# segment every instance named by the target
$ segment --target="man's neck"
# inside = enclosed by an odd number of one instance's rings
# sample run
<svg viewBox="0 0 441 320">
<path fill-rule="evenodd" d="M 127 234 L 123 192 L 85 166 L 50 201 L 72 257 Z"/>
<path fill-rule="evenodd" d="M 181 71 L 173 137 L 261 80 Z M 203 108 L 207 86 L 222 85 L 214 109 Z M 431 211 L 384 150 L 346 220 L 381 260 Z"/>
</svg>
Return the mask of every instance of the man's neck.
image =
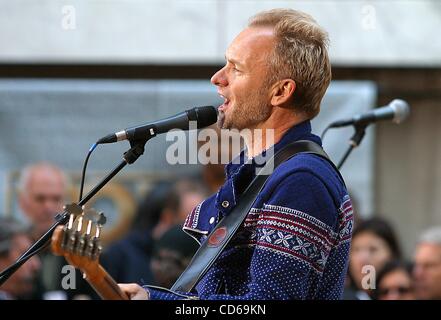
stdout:
<svg viewBox="0 0 441 320">
<path fill-rule="evenodd" d="M 296 125 L 306 120 L 307 117 L 295 115 L 291 113 L 288 114 L 284 112 L 284 113 L 273 114 L 264 122 L 248 130 L 243 130 L 244 132 L 243 136 L 247 149 L 247 154 L 248 158 L 252 158 L 262 153 L 263 151 L 268 149 L 280 141 L 287 131 Z"/>
</svg>

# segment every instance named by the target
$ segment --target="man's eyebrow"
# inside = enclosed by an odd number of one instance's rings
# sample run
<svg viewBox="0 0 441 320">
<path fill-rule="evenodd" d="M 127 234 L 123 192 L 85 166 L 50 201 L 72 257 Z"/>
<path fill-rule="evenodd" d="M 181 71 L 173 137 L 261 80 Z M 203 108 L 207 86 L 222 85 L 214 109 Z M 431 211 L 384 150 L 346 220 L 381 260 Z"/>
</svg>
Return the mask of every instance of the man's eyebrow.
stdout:
<svg viewBox="0 0 441 320">
<path fill-rule="evenodd" d="M 232 63 L 237 66 L 241 67 L 245 66 L 240 62 L 238 61 L 233 58 L 228 58 L 225 56 L 226 61 L 230 62 L 231 63 Z"/>
</svg>

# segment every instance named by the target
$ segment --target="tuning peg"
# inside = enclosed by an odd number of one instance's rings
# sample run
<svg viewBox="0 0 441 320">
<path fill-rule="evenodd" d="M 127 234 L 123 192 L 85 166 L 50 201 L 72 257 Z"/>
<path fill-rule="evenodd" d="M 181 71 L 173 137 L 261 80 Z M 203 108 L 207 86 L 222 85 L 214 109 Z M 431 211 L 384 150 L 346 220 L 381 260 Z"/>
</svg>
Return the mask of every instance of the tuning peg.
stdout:
<svg viewBox="0 0 441 320">
<path fill-rule="evenodd" d="M 69 213 L 71 215 L 77 216 L 82 214 L 83 213 L 83 209 L 78 205 L 74 203 L 72 203 L 64 206 L 63 209 Z"/>
<path fill-rule="evenodd" d="M 102 226 L 105 224 L 107 219 L 106 218 L 103 212 L 99 212 L 94 209 L 87 209 L 85 212 L 85 218 L 92 221 L 95 224 L 101 227 Z"/>
<path fill-rule="evenodd" d="M 107 219 L 102 211 L 101 213 L 100 211 L 99 216 L 97 222 L 97 223 L 99 226 L 103 226 L 106 223 Z"/>
</svg>

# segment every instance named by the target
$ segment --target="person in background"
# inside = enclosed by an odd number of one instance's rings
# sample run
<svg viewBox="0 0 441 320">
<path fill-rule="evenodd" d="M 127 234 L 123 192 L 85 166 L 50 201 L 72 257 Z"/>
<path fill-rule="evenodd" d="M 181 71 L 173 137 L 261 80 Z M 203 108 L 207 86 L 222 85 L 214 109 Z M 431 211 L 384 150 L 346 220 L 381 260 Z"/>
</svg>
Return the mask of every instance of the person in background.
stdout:
<svg viewBox="0 0 441 320">
<path fill-rule="evenodd" d="M 415 295 L 412 276 L 412 266 L 409 264 L 398 260 L 394 260 L 385 264 L 385 266 L 378 273 L 376 279 L 376 288 L 374 292 L 374 298 L 378 300 L 415 300 Z"/>
<path fill-rule="evenodd" d="M 153 281 L 153 276 L 150 267 L 150 261 L 154 239 L 161 236 L 163 232 L 178 222 L 177 211 L 179 207 L 179 198 L 173 187 L 173 183 L 166 181 L 159 181 L 154 184 L 151 190 L 144 199 L 140 202 L 130 231 L 124 238 L 114 243 L 105 249 L 100 259 L 102 265 L 115 280 L 119 282 L 136 281 L 146 282 Z"/>
<path fill-rule="evenodd" d="M 188 215 L 193 209 L 196 205 L 203 201 L 209 194 L 209 190 L 202 184 L 195 179 L 190 177 L 178 180 L 175 185 L 175 189 L 180 198 L 179 215 L 179 223 L 183 223 Z"/>
<path fill-rule="evenodd" d="M 12 218 L 0 217 L 0 271 L 2 271 L 15 262 L 28 247 L 32 244 L 28 228 L 23 224 Z M 35 288 L 35 279 L 41 266 L 40 260 L 38 256 L 34 256 L 21 266 L 0 288 L 0 300 L 31 299 Z"/>
<path fill-rule="evenodd" d="M 414 275 L 416 294 L 418 299 L 433 300 L 441 300 L 441 226 L 437 226 L 429 229 L 422 234 L 419 240 L 414 257 L 414 264 L 413 277 Z"/>
<path fill-rule="evenodd" d="M 32 230 L 32 234 L 35 240 L 42 236 L 51 226 L 55 222 L 54 218 L 57 213 L 62 212 L 67 189 L 67 178 L 61 169 L 50 163 L 37 163 L 24 168 L 21 173 L 18 185 L 18 199 L 20 208 L 27 220 L 31 224 Z"/>
<path fill-rule="evenodd" d="M 195 253 L 199 246 L 196 241 L 184 233 L 181 225 L 177 225 L 166 232 L 165 232 L 161 238 L 155 243 L 152 256 L 151 266 L 154 276 L 154 283 L 158 286 L 166 288 L 170 288 L 187 266 Z"/>
<path fill-rule="evenodd" d="M 372 218 L 361 222 L 355 227 L 352 238 L 348 274 L 349 282 L 345 289 L 343 297 L 346 300 L 366 300 L 371 299 L 372 289 L 362 287 L 363 279 L 367 274 L 366 266 L 373 266 L 376 273 L 389 261 L 401 258 L 401 251 L 394 231 L 390 224 L 385 220 L 380 218 Z"/>
<path fill-rule="evenodd" d="M 141 203 L 137 211 L 131 230 L 126 237 L 110 246 L 103 254 L 101 258 L 101 264 L 117 282 L 129 282 L 154 283 L 154 278 L 150 266 L 152 253 L 154 242 L 158 240 L 164 233 L 177 224 L 182 224 L 186 215 L 198 203 L 203 199 L 204 194 L 199 191 L 197 184 L 187 179 L 183 179 L 175 183 L 167 181 L 160 181 L 155 184 L 151 191 Z"/>
<path fill-rule="evenodd" d="M 66 202 L 68 186 L 68 179 L 64 172 L 58 167 L 50 163 L 44 162 L 28 165 L 22 171 L 18 183 L 18 199 L 20 208 L 24 216 L 30 224 L 32 237 L 34 241 L 41 237 L 52 225 L 55 221 L 56 214 L 63 211 L 63 207 Z M 75 289 L 67 288 L 62 288 L 62 279 L 66 274 L 62 273 L 62 269 L 67 263 L 63 257 L 53 255 L 48 248 L 41 252 L 39 255 L 42 265 L 40 272 L 37 279 L 35 299 L 61 300 L 68 299 L 74 299 L 78 295 L 90 295 L 93 291 L 87 282 L 83 280 L 80 272 L 76 270 L 76 284 Z"/>
<path fill-rule="evenodd" d="M 221 130 L 217 125 L 213 125 L 208 128 L 217 132 L 217 139 L 208 141 L 210 142 L 202 141 L 198 141 L 198 148 L 211 144 L 211 147 L 205 151 L 206 156 L 212 160 L 202 166 L 201 177 L 203 182 L 209 190 L 210 193 L 214 193 L 218 191 L 221 186 L 225 183 L 225 165 L 238 155 L 235 151 L 241 151 L 239 150 L 233 150 L 232 145 L 233 145 L 232 141 L 233 137 L 237 139 L 242 139 L 238 133 L 232 133 L 225 130 Z M 211 154 L 211 152 L 217 152 L 217 154 Z M 241 150 L 243 147 L 243 139 L 242 141 Z M 228 138 L 225 138 L 226 134 Z"/>
<path fill-rule="evenodd" d="M 204 183 L 206 184 L 209 190 L 213 193 L 217 191 L 225 182 L 225 176 L 224 165 L 221 163 L 209 163 L 205 165 L 204 164 L 202 174 Z"/>
</svg>

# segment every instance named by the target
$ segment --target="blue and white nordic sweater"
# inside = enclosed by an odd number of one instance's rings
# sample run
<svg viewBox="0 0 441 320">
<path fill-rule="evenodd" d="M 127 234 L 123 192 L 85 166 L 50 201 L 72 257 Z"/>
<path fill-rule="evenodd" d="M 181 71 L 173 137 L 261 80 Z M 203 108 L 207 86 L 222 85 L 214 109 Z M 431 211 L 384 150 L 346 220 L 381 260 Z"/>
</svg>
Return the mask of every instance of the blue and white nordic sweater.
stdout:
<svg viewBox="0 0 441 320">
<path fill-rule="evenodd" d="M 231 242 L 218 259 L 196 286 L 194 292 L 184 294 L 202 299 L 224 300 L 233 299 L 341 299 L 345 276 L 347 269 L 353 222 L 353 215 L 351 203 L 343 182 L 330 164 L 319 156 L 308 154 L 299 154 L 279 166 L 268 179 L 264 188 L 257 198 L 245 221 Z M 242 192 L 255 176 L 256 166 L 255 162 L 244 164 L 245 155 L 242 151 L 240 164 L 229 163 L 226 167 L 227 180 L 217 193 L 200 204 L 189 214 L 182 229 L 202 243 L 222 217 L 229 214 L 239 200 Z M 320 144 L 320 139 L 311 133 L 311 126 L 309 120 L 291 128 L 274 147 L 275 153 L 288 143 L 299 140 L 311 140 Z M 146 287 L 153 299 L 183 299 L 180 296 Z"/>
</svg>

